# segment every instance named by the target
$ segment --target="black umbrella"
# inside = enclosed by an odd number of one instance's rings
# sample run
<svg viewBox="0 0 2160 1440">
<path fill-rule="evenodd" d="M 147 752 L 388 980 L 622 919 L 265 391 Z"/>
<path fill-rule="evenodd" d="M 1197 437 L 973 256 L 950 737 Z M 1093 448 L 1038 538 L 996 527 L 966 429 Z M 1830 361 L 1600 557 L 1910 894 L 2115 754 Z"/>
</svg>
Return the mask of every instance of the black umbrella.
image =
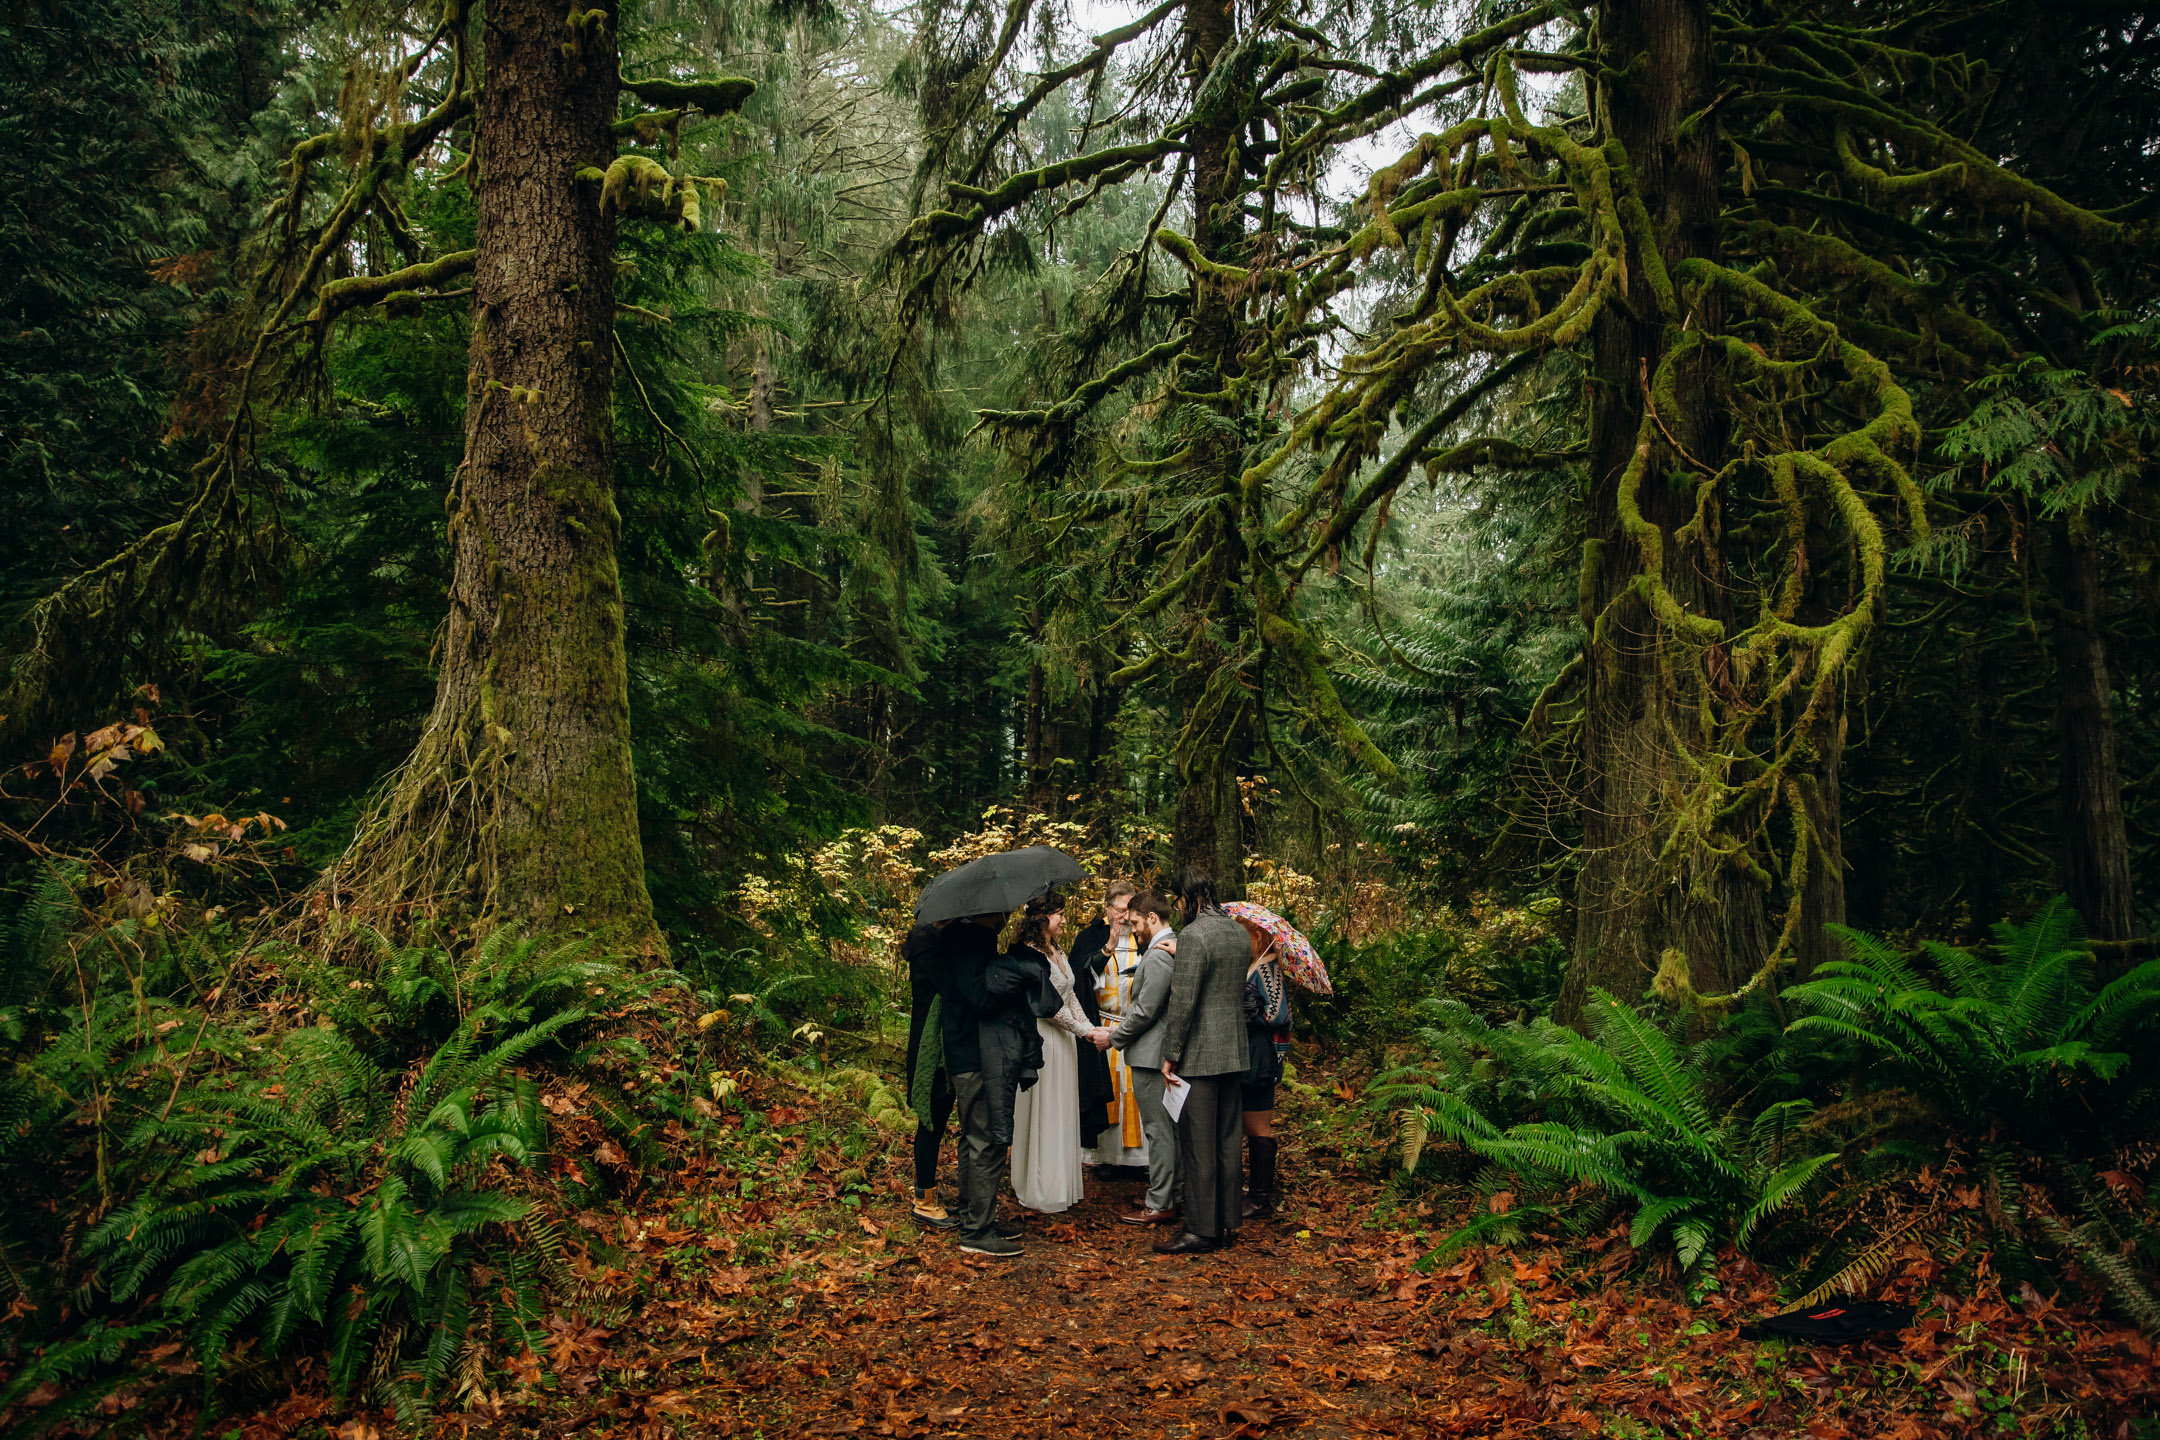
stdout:
<svg viewBox="0 0 2160 1440">
<path fill-rule="evenodd" d="M 1085 872 L 1072 858 L 1052 847 L 1038 846 L 980 857 L 941 876 L 925 888 L 914 907 L 917 920 L 925 923 L 976 915 L 1014 911 L 1058 884 L 1082 880 Z"/>
</svg>

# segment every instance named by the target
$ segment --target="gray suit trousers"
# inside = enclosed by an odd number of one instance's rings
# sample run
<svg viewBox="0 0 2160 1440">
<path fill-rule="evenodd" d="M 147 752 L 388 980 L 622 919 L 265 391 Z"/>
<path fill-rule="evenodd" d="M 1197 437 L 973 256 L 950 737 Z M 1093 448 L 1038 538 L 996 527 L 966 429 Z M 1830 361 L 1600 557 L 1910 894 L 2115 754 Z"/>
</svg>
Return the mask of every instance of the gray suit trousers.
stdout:
<svg viewBox="0 0 2160 1440">
<path fill-rule="evenodd" d="M 1243 1199 L 1242 1073 L 1190 1077 L 1191 1091 L 1178 1121 L 1180 1163 L 1185 1205 L 1184 1230 L 1200 1237 L 1222 1240 L 1234 1237 L 1241 1224 Z"/>
<path fill-rule="evenodd" d="M 1148 1188 L 1144 1205 L 1150 1210 L 1164 1211 L 1174 1208 L 1182 1199 L 1178 1127 L 1164 1107 L 1166 1081 L 1158 1069 L 1133 1068 L 1130 1073 L 1145 1140 L 1148 1160 Z"/>
</svg>

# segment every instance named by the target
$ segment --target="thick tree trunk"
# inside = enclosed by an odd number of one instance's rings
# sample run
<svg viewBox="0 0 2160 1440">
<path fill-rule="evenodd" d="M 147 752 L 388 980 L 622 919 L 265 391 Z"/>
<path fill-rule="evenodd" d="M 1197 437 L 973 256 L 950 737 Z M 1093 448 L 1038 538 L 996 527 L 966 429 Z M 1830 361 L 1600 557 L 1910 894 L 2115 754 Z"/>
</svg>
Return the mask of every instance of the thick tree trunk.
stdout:
<svg viewBox="0 0 2160 1440">
<path fill-rule="evenodd" d="M 1173 685 L 1174 722 L 1184 727 L 1175 757 L 1179 789 L 1172 815 L 1173 867 L 1196 866 L 1210 871 L 1219 884 L 1241 873 L 1229 753 L 1217 727 L 1193 727 L 1189 721 L 1207 705 L 1209 682 L 1227 659 L 1224 630 L 1227 581 L 1236 574 L 1235 535 L 1223 535 L 1218 545 L 1198 547 L 1213 572 L 1191 586 L 1171 643 L 1189 655 Z M 1228 259 L 1243 228 L 1235 207 L 1241 168 L 1235 152 L 1239 120 L 1232 105 L 1216 105 L 1193 129 L 1193 242 L 1212 259 Z M 1219 280 L 1195 275 L 1191 351 L 1197 363 L 1183 385 L 1196 394 L 1220 393 L 1236 363 L 1235 317 Z M 1196 94 L 1232 37 L 1235 11 L 1228 0 L 1188 0 L 1182 19 L 1189 83 Z M 1234 500 L 1239 469 L 1236 444 L 1211 426 L 1194 438 L 1192 472 L 1199 484 L 1226 493 Z M 1210 506 L 1196 523 L 1223 528 L 1222 506 Z"/>
<path fill-rule="evenodd" d="M 338 884 L 365 905 L 372 897 L 536 929 L 588 931 L 624 943 L 658 946 L 645 878 L 632 770 L 611 417 L 615 222 L 577 172 L 610 164 L 619 80 L 613 21 L 569 29 L 561 0 L 489 0 L 478 134 L 481 171 L 465 458 L 454 484 L 450 530 L 456 563 L 434 708 L 418 746 L 385 804 L 359 837 Z"/>
<path fill-rule="evenodd" d="M 1767 946 L 1763 894 L 1739 868 L 1694 846 L 1667 844 L 1690 784 L 1688 763 L 1673 745 L 1704 742 L 1669 667 L 1700 665 L 1697 655 L 1661 633 L 1645 606 L 1624 597 L 1644 559 L 1620 523 L 1620 481 L 1636 449 L 1644 402 L 1643 375 L 1657 369 L 1668 339 L 1653 313 L 1640 319 L 1610 306 L 1595 328 L 1591 430 L 1593 573 L 1590 584 L 1591 613 L 1604 616 L 1603 638 L 1590 643 L 1584 726 L 1583 851 L 1575 948 L 1556 1013 L 1565 1022 L 1579 1017 L 1593 987 L 1630 1002 L 1644 995 L 1665 951 L 1678 949 L 1698 992 L 1724 993 Z M 1666 263 L 1714 252 L 1718 201 L 1714 126 L 1681 127 L 1716 98 L 1709 7 L 1703 0 L 1620 0 L 1597 11 L 1607 69 L 1599 100 L 1607 128 L 1623 145 Z M 1664 582 L 1691 611 L 1729 620 L 1730 604 L 1713 538 L 1677 545 L 1672 535 L 1693 513 L 1691 489 L 1671 478 L 1685 463 L 1660 442 L 1638 496 L 1640 511 L 1665 534 Z M 1694 457 L 1714 463 L 1723 441 L 1706 361 L 1678 377 L 1682 414 L 1662 417 L 1665 427 Z M 1629 294 L 1651 294 L 1638 269 L 1630 278 Z M 1717 316 L 1698 314 L 1694 323 L 1715 330 Z"/>
<path fill-rule="evenodd" d="M 1090 807 L 1099 806 L 1103 801 L 1103 761 L 1110 721 L 1117 711 L 1116 692 L 1099 680 L 1088 689 L 1088 713 L 1082 760 L 1077 777 L 1076 790 L 1082 795 L 1084 804 Z"/>
<path fill-rule="evenodd" d="M 1793 947 L 1795 962 L 1789 979 L 1795 983 L 1805 980 L 1824 962 L 1846 958 L 1844 944 L 1826 927 L 1846 924 L 1846 866 L 1842 830 L 1842 768 L 1845 745 L 1845 722 L 1841 702 L 1837 710 L 1824 719 L 1812 741 L 1817 755 L 1812 769 L 1798 777 L 1811 843 L 1806 882 L 1799 900 L 1801 910 Z"/>
<path fill-rule="evenodd" d="M 1795 983 L 1806 979 L 1824 962 L 1845 958 L 1845 944 L 1826 928 L 1847 922 L 1846 867 L 1843 838 L 1842 774 L 1846 744 L 1845 685 L 1841 679 L 1824 705 L 1810 714 L 1812 687 L 1798 687 L 1787 703 L 1797 711 L 1792 721 L 1805 729 L 1803 749 L 1790 768 L 1801 806 L 1794 841 L 1809 846 L 1800 895 L 1784 897 L 1798 906 L 1797 924 L 1791 940 L 1792 968 L 1783 978 Z M 1809 590 L 1798 612 L 1799 623 L 1812 626 L 1829 624 L 1842 610 L 1855 588 L 1849 549 L 1818 514 L 1805 537 Z"/>
<path fill-rule="evenodd" d="M 2058 523 L 2054 537 L 2054 581 L 2061 612 L 2055 643 L 2059 714 L 2058 798 L 2062 841 L 2062 886 L 2094 940 L 2131 939 L 2136 923 L 2130 848 L 2124 807 L 2105 628 L 2098 552 L 2081 517 Z"/>
</svg>

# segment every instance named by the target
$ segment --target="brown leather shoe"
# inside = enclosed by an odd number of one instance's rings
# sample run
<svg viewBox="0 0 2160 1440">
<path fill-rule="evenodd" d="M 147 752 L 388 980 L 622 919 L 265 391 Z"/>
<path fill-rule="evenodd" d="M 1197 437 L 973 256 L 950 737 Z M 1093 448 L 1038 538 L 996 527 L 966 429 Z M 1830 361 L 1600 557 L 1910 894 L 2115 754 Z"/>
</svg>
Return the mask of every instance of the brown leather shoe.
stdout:
<svg viewBox="0 0 2160 1440">
<path fill-rule="evenodd" d="M 1120 1223 L 1138 1226 L 1151 1226 L 1166 1223 L 1181 1218 L 1177 1210 L 1158 1210 L 1142 1208 L 1134 1212 L 1117 1217 Z"/>
<path fill-rule="evenodd" d="M 1152 1247 L 1155 1253 L 1167 1255 L 1194 1255 L 1210 1253 L 1222 1247 L 1219 1241 L 1186 1231 L 1175 1237 L 1158 1242 Z"/>
</svg>

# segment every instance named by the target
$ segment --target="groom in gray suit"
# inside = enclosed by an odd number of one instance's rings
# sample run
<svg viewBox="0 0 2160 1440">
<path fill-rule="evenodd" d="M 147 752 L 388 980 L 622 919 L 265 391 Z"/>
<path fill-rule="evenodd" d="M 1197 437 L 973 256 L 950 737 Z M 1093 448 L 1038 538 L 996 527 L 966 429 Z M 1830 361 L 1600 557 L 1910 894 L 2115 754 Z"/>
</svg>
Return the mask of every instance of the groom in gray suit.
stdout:
<svg viewBox="0 0 2160 1440">
<path fill-rule="evenodd" d="M 1167 1082 L 1160 1068 L 1164 1059 L 1161 1020 L 1169 1001 L 1175 957 L 1175 935 L 1166 918 L 1174 912 L 1171 901 L 1152 889 L 1133 896 L 1128 907 L 1135 942 L 1144 950 L 1135 972 L 1127 1015 L 1111 1034 L 1109 1044 L 1125 1055 L 1145 1137 L 1149 1187 L 1141 1209 L 1118 1218 L 1124 1223 L 1149 1226 L 1174 1221 L 1181 1198 L 1177 1127 L 1164 1106 Z"/>
</svg>

